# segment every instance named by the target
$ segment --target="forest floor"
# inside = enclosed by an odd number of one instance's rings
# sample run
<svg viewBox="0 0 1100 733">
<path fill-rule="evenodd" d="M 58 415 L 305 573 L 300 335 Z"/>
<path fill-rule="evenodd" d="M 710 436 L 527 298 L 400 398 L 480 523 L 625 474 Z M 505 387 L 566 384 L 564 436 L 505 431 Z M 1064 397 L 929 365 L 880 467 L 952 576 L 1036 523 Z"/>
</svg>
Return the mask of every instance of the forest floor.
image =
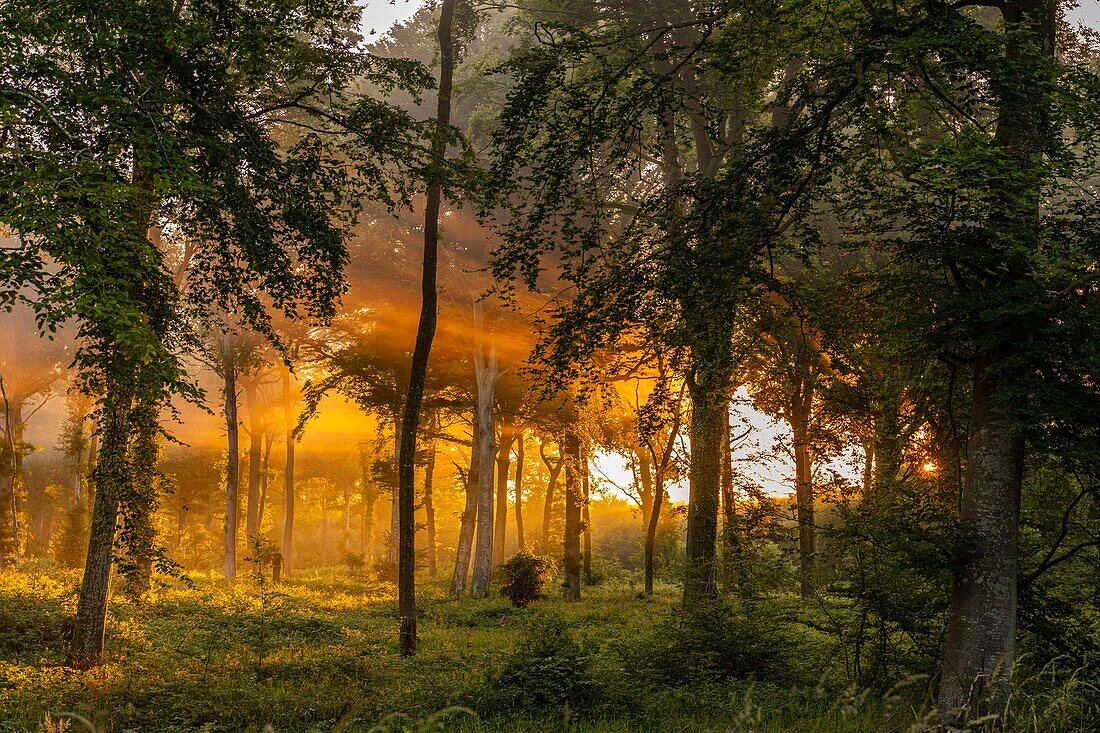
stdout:
<svg viewBox="0 0 1100 733">
<path fill-rule="evenodd" d="M 306 571 L 276 586 L 247 576 L 232 584 L 198 575 L 192 589 L 177 581 L 155 588 L 141 604 L 115 593 L 109 611 L 106 664 L 85 673 L 64 668 L 65 633 L 75 608 L 76 574 L 53 572 L 0 573 L 0 730 L 65 730 L 65 713 L 76 713 L 103 730 L 230 731 L 559 731 L 802 731 L 807 732 L 907 730 L 917 716 L 911 703 L 899 697 L 843 692 L 844 663 L 831 637 L 799 622 L 780 602 L 770 605 L 760 625 L 724 628 L 720 638 L 684 623 L 673 611 L 679 592 L 669 585 L 647 600 L 633 582 L 620 582 L 586 588 L 583 602 L 570 604 L 551 598 L 517 610 L 498 594 L 482 600 L 452 600 L 443 581 L 420 585 L 420 651 L 415 658 L 402 658 L 397 651 L 395 586 L 334 571 Z M 68 731 L 85 727 L 77 720 Z"/>
</svg>

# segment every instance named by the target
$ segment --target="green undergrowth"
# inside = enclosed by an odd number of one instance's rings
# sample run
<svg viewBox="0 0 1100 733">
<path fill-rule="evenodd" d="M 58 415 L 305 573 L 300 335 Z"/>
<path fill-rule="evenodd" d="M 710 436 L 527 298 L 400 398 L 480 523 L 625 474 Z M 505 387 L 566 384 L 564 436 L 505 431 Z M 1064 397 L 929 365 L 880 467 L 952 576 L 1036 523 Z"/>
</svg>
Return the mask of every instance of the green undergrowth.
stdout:
<svg viewBox="0 0 1100 733">
<path fill-rule="evenodd" d="M 419 655 L 404 659 L 397 652 L 395 590 L 393 584 L 331 572 L 302 573 L 277 586 L 251 577 L 233 583 L 197 576 L 192 588 L 174 581 L 157 587 L 139 604 L 118 593 L 111 600 L 105 664 L 85 673 L 63 666 L 78 578 L 70 573 L 0 574 L 0 731 L 123 730 L 127 731 L 587 731 L 593 733 L 637 731 L 920 731 L 926 681 L 914 680 L 904 691 L 883 695 L 849 688 L 835 640 L 805 623 L 794 599 L 774 598 L 746 605 L 727 601 L 684 614 L 678 607 L 678 590 L 667 585 L 647 599 L 629 585 L 610 583 L 586 589 L 584 601 L 570 605 L 552 597 L 517 609 L 501 596 L 454 601 L 443 583 L 424 583 L 419 590 Z M 1063 719 L 1033 730 L 1070 731 L 1083 711 L 1069 692 L 1061 697 L 1044 687 Z"/>
</svg>

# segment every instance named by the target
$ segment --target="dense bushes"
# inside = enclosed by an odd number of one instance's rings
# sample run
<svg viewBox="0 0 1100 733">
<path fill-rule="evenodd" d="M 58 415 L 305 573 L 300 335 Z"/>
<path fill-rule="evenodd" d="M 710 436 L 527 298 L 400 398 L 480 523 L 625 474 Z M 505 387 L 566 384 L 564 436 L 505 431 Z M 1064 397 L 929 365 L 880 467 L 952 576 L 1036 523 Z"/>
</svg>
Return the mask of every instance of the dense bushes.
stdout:
<svg viewBox="0 0 1100 733">
<path fill-rule="evenodd" d="M 591 674 L 589 656 L 570 632 L 562 619 L 552 616 L 534 619 L 524 634 L 516 650 L 500 670 L 489 678 L 488 697 L 493 712 L 538 711 L 560 711 L 568 718 L 574 711 L 588 709 L 597 697 L 598 684 Z"/>
</svg>

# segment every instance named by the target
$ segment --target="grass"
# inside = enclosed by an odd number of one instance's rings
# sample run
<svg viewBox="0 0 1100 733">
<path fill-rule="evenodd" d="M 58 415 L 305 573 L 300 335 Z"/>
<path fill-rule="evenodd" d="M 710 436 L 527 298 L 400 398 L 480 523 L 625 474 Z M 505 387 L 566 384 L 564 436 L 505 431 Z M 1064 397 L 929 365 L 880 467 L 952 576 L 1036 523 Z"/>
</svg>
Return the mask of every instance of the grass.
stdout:
<svg viewBox="0 0 1100 733">
<path fill-rule="evenodd" d="M 784 679 L 760 679 L 717 672 L 696 659 L 667 676 L 661 642 L 679 592 L 663 586 L 653 598 L 643 599 L 629 583 L 587 588 L 582 604 L 545 600 L 517 610 L 500 597 L 454 601 L 440 582 L 420 586 L 420 649 L 415 659 L 397 654 L 394 585 L 332 572 L 303 572 L 276 587 L 247 578 L 232 584 L 209 577 L 195 577 L 193 589 L 176 582 L 156 588 L 139 604 L 117 593 L 110 602 L 105 664 L 84 673 L 64 667 L 66 629 L 75 607 L 77 576 L 55 572 L 0 574 L 0 731 L 82 730 L 62 713 L 75 713 L 103 730 L 168 731 L 507 731 L 524 732 L 573 730 L 586 733 L 717 731 L 774 732 L 905 731 L 920 716 L 903 697 L 888 703 L 880 696 L 844 691 L 833 641 L 795 622 L 784 621 Z M 570 701 L 532 707 L 525 704 L 543 690 L 552 700 L 564 688 Z M 516 678 L 532 689 L 516 689 Z"/>
</svg>

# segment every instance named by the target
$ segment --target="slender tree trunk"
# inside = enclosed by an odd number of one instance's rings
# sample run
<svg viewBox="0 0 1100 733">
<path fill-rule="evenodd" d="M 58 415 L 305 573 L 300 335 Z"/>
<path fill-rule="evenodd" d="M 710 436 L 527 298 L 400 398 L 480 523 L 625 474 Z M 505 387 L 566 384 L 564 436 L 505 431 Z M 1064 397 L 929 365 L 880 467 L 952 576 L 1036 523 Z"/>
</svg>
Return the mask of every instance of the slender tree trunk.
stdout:
<svg viewBox="0 0 1100 733">
<path fill-rule="evenodd" d="M 343 485 L 343 534 L 342 549 L 344 556 L 343 561 L 346 562 L 351 548 L 351 480 L 347 475 L 341 475 L 341 481 Z"/>
<path fill-rule="evenodd" d="M 284 506 L 284 515 L 281 548 L 281 560 L 285 575 L 289 576 L 293 569 L 293 538 L 295 499 L 295 439 L 293 434 L 294 424 L 294 410 L 290 388 L 291 373 L 288 367 L 283 368 L 283 402 L 285 433 Z"/>
<path fill-rule="evenodd" d="M 797 522 L 799 530 L 799 560 L 800 592 L 803 599 L 812 596 L 816 546 L 815 517 L 812 457 L 809 432 L 809 423 L 813 402 L 814 389 L 810 378 L 801 380 L 793 398 L 789 414 L 789 424 L 792 430 L 795 465 L 795 480 L 797 515 Z"/>
<path fill-rule="evenodd" d="M 586 455 L 585 459 L 586 463 L 582 468 L 583 474 L 583 492 L 582 519 L 584 550 L 583 555 L 583 572 L 584 582 L 587 586 L 592 584 L 592 547 L 590 513 L 590 475 Z"/>
<path fill-rule="evenodd" d="M 582 567 L 581 546 L 583 489 L 582 484 L 582 458 L 579 438 L 572 428 L 566 430 L 562 445 L 565 453 L 565 468 L 566 480 L 564 546 L 564 601 L 579 601 L 581 596 L 581 575 Z"/>
<path fill-rule="evenodd" d="M 544 501 L 542 522 L 541 551 L 544 556 L 550 554 L 550 536 L 553 513 L 553 505 L 555 497 L 557 483 L 565 461 L 564 455 L 560 455 L 555 463 L 549 461 L 545 453 L 545 442 L 541 442 L 540 447 L 540 454 L 548 472 L 548 481 Z"/>
<path fill-rule="evenodd" d="M 479 442 L 481 432 L 479 428 L 479 412 L 474 409 L 471 438 L 471 456 L 465 482 L 465 505 L 461 518 L 456 553 L 456 559 L 451 588 L 452 595 L 459 599 L 465 593 L 472 555 L 479 496 L 478 488 L 480 480 L 480 451 Z"/>
<path fill-rule="evenodd" d="M 88 549 L 74 627 L 73 637 L 69 658 L 70 665 L 83 669 L 99 664 L 103 648 L 106 614 L 120 495 L 128 485 L 127 467 L 128 417 L 132 397 L 109 389 L 101 414 L 102 447 L 91 477 L 96 487 L 91 523 Z"/>
<path fill-rule="evenodd" d="M 388 544 L 388 560 L 391 570 L 399 572 L 400 554 L 400 525 L 401 509 L 400 486 L 395 484 L 392 488 L 390 507 L 390 528 Z M 402 435 L 402 423 L 398 413 L 403 409 L 399 406 L 395 406 L 393 415 L 395 424 L 393 464 L 395 473 L 399 480 L 400 474 L 400 462 Z"/>
<path fill-rule="evenodd" d="M 274 440 L 274 431 L 269 429 L 266 433 L 262 460 L 259 503 L 257 515 L 257 524 L 260 532 L 262 532 L 263 523 L 268 495 L 270 463 L 271 452 Z"/>
<path fill-rule="evenodd" d="M 250 544 L 258 537 L 260 530 L 260 492 L 263 439 L 259 416 L 259 409 L 256 385 L 252 379 L 246 379 L 244 389 L 249 421 L 249 454 L 246 523 L 246 536 Z"/>
<path fill-rule="evenodd" d="M 328 524 L 327 517 L 327 507 L 324 497 L 322 497 L 319 506 L 321 517 L 321 530 L 320 553 L 320 563 L 322 567 L 327 565 Z"/>
<path fill-rule="evenodd" d="M 0 452 L 4 464 L 0 469 L 0 486 L 3 490 L 0 496 L 0 559 L 0 568 L 6 568 L 10 560 L 11 567 L 19 568 L 19 550 L 18 505 L 17 501 L 18 483 L 18 472 L 16 460 L 18 449 L 12 424 L 10 403 L 4 377 L 0 374 L 0 406 L 3 410 L 5 442 Z"/>
<path fill-rule="evenodd" d="M 496 496 L 495 527 L 493 549 L 493 565 L 497 566 L 504 562 L 506 551 L 506 531 L 508 512 L 508 479 L 511 461 L 511 449 L 515 436 L 514 428 L 502 417 L 500 434 L 496 459 Z"/>
<path fill-rule="evenodd" d="M 730 426 L 727 414 L 724 431 L 724 446 L 722 461 L 722 505 L 724 517 L 723 538 L 723 574 L 725 583 L 730 586 L 735 580 L 743 586 L 746 580 L 743 570 L 741 546 L 741 533 L 734 490 Z"/>
<path fill-rule="evenodd" d="M 437 98 L 436 120 L 438 128 L 432 142 L 433 174 L 439 177 L 429 181 L 426 193 L 422 290 L 422 304 L 413 356 L 408 393 L 404 402 L 404 431 L 401 437 L 401 460 L 399 473 L 400 517 L 399 590 L 400 644 L 403 655 L 415 654 L 417 641 L 415 591 L 415 462 L 416 442 L 431 346 L 434 338 L 438 313 L 437 264 L 439 213 L 442 188 L 442 164 L 446 155 L 448 127 L 450 123 L 452 82 L 455 52 L 452 34 L 452 27 L 456 0 L 444 0 L 437 31 L 440 53 L 440 75 Z"/>
<path fill-rule="evenodd" d="M 684 588 L 684 601 L 689 603 L 701 598 L 717 597 L 716 568 L 716 550 L 718 503 L 720 487 L 721 454 L 724 431 L 722 425 L 728 418 L 728 379 L 720 379 L 713 375 L 699 375 L 697 381 L 691 386 L 692 416 L 690 429 L 691 457 L 689 476 L 689 501 L 686 548 L 687 564 Z"/>
<path fill-rule="evenodd" d="M 425 467 L 424 498 L 428 548 L 428 569 L 429 577 L 433 579 L 437 578 L 437 548 L 436 521 L 434 501 L 434 477 L 436 458 L 436 441 L 434 437 L 428 443 L 428 459 Z"/>
<path fill-rule="evenodd" d="M 223 400 L 227 431 L 226 512 L 224 527 L 224 574 L 227 579 L 234 579 L 236 575 L 236 556 L 239 478 L 239 426 L 237 410 L 237 394 L 235 366 L 230 357 L 225 364 Z"/>
<path fill-rule="evenodd" d="M 646 595 L 652 595 L 653 591 L 655 568 L 655 543 L 664 496 L 663 480 L 659 471 L 654 489 L 652 510 L 649 516 L 646 531 L 644 545 L 644 591 Z"/>
<path fill-rule="evenodd" d="M 634 455 L 637 460 L 639 485 L 638 487 L 642 520 L 642 530 L 643 538 L 648 527 L 650 514 L 653 508 L 654 498 L 652 462 L 648 454 L 648 448 L 638 445 L 634 450 Z"/>
<path fill-rule="evenodd" d="M 515 512 L 518 550 L 521 552 L 525 550 L 525 539 L 522 515 L 523 493 L 522 485 L 523 479 L 524 449 L 524 432 L 520 431 L 517 436 L 516 449 L 516 463 L 514 484 L 515 488 Z"/>
<path fill-rule="evenodd" d="M 475 365 L 478 388 L 478 428 L 481 434 L 478 441 L 478 447 L 480 451 L 476 543 L 472 578 L 470 590 L 474 598 L 487 596 L 491 580 L 494 532 L 494 502 L 493 481 L 494 465 L 497 446 L 492 414 L 494 401 L 495 382 L 497 378 L 497 364 L 494 344 L 489 344 L 487 357 L 479 350 L 475 355 Z"/>
<path fill-rule="evenodd" d="M 360 448 L 360 466 L 363 501 L 362 525 L 360 550 L 366 562 L 374 558 L 372 540 L 374 524 L 375 504 L 378 493 L 371 479 L 371 473 L 370 456 L 364 446 Z"/>
</svg>

